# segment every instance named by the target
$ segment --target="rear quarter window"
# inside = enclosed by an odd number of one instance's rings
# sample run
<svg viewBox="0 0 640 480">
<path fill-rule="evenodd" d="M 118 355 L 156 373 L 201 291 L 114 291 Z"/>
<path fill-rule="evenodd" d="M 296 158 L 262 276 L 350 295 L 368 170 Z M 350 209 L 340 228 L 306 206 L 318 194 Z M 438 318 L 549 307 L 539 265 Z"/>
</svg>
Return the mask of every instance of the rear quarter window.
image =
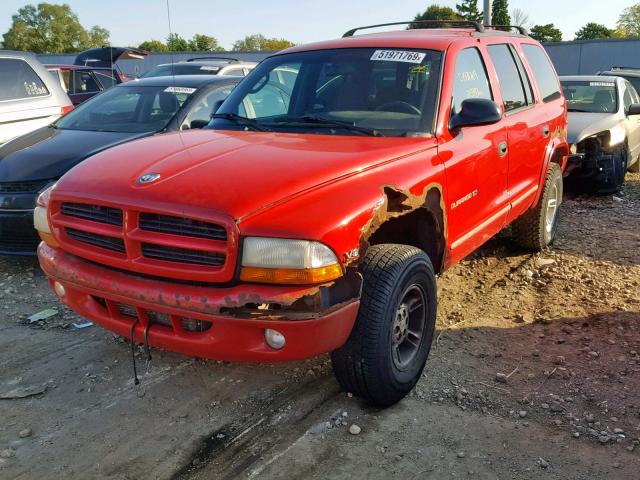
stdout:
<svg viewBox="0 0 640 480">
<path fill-rule="evenodd" d="M 28 64 L 25 60 L 10 58 L 0 58 L 0 101 L 5 101 L 39 97 L 48 95 L 49 91 L 42 80 Z"/>
<path fill-rule="evenodd" d="M 543 50 L 541 46 L 530 44 L 522 44 L 521 46 L 524 54 L 528 62 L 542 97 L 542 102 L 548 102 L 561 97 L 560 89 L 560 85 L 554 68 Z"/>
</svg>

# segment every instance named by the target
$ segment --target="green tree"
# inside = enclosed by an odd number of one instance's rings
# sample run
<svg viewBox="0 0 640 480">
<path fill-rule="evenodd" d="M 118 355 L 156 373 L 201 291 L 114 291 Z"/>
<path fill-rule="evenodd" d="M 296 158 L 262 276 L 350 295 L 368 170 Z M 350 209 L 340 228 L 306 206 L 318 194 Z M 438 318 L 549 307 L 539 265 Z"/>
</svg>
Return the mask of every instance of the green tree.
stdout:
<svg viewBox="0 0 640 480">
<path fill-rule="evenodd" d="M 109 31 L 101 27 L 95 26 L 88 31 L 83 28 L 77 16 L 67 4 L 56 5 L 47 3 L 41 3 L 36 6 L 32 5 L 27 5 L 19 9 L 17 13 L 12 16 L 12 24 L 8 31 L 3 34 L 3 47 L 7 49 L 31 51 L 37 53 L 72 53 L 90 48 L 104 45 L 109 43 Z"/>
<path fill-rule="evenodd" d="M 547 42 L 555 42 L 562 41 L 562 33 L 559 29 L 555 27 L 553 23 L 543 25 L 536 25 L 530 30 L 529 35 L 533 38 L 542 43 Z"/>
<path fill-rule="evenodd" d="M 617 25 L 616 36 L 629 37 L 640 37 L 640 2 L 625 9 L 620 16 Z"/>
<path fill-rule="evenodd" d="M 237 41 L 233 44 L 232 51 L 263 51 L 281 50 L 295 45 L 294 43 L 286 39 L 268 38 L 261 34 L 255 34 L 244 37 L 246 38 Z"/>
<path fill-rule="evenodd" d="M 614 36 L 615 30 L 609 28 L 602 24 L 597 23 L 593 22 L 589 22 L 584 26 L 576 32 L 575 40 L 586 40 L 593 39 L 610 38 Z"/>
<path fill-rule="evenodd" d="M 141 43 L 138 48 L 151 52 L 167 52 L 168 48 L 166 44 L 160 41 L 156 40 L 146 41 Z"/>
<path fill-rule="evenodd" d="M 194 51 L 224 51 L 224 49 L 218 44 L 218 40 L 216 38 L 202 34 L 195 34 L 191 40 L 189 41 L 190 49 Z"/>
<path fill-rule="evenodd" d="M 478 8 L 478 0 L 462 0 L 461 4 L 456 4 L 456 11 L 459 17 L 470 21 L 483 22 L 483 14 Z"/>
<path fill-rule="evenodd" d="M 493 0 L 492 5 L 492 25 L 511 25 L 511 19 L 509 13 L 508 4 L 508 0 Z"/>
<path fill-rule="evenodd" d="M 106 29 L 102 27 L 97 26 L 93 26 L 88 32 L 89 39 L 89 43 L 93 46 L 104 46 L 109 44 L 110 32 Z"/>
<path fill-rule="evenodd" d="M 434 4 L 429 7 L 423 13 L 415 15 L 414 21 L 419 21 L 438 20 L 443 21 L 450 20 L 459 21 L 464 19 L 450 7 L 436 5 Z M 406 28 L 411 29 L 418 29 L 422 27 L 419 23 L 412 23 Z"/>
<path fill-rule="evenodd" d="M 176 33 L 171 33 L 167 38 L 166 43 L 168 51 L 178 52 L 185 51 L 193 51 L 190 44 L 187 40 Z"/>
</svg>

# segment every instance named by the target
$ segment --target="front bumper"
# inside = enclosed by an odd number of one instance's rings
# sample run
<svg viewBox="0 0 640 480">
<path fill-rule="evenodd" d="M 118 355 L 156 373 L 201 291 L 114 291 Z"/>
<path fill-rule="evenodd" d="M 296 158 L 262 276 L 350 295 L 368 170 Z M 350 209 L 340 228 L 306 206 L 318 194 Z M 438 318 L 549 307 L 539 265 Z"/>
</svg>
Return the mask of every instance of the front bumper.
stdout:
<svg viewBox="0 0 640 480">
<path fill-rule="evenodd" d="M 36 231 L 33 225 L 33 209 L 25 210 L 4 210 L 0 208 L 0 255 L 34 255 L 40 240 Z"/>
<path fill-rule="evenodd" d="M 143 343 L 146 329 L 149 345 L 187 355 L 218 360 L 275 362 L 308 358 L 335 350 L 345 343 L 356 319 L 359 303 L 357 296 L 330 306 L 307 312 L 286 308 L 296 305 L 312 304 L 324 287 L 274 286 L 243 284 L 230 287 L 201 286 L 144 277 L 100 266 L 41 243 L 38 249 L 39 262 L 52 285 L 57 282 L 64 286 L 66 293 L 60 300 L 76 312 L 123 337 L 131 338 L 131 329 L 134 324 L 133 339 Z M 276 329 L 286 337 L 286 346 L 278 351 L 266 345 L 264 334 L 265 328 Z M 180 327 L 180 321 L 185 318 L 207 322 L 212 326 L 203 332 L 188 331 Z M 247 312 L 246 305 L 278 304 L 282 309 Z M 161 315 L 172 320 L 170 326 L 156 323 L 152 319 Z M 123 305 L 136 312 L 137 318 L 123 314 L 119 305 Z M 359 291 L 359 283 L 352 291 Z"/>
<path fill-rule="evenodd" d="M 584 180 L 588 179 L 596 181 L 602 181 L 606 180 L 612 175 L 614 175 L 615 168 L 614 164 L 616 160 L 615 155 L 609 153 L 599 152 L 594 154 L 577 153 L 569 156 L 567 167 L 564 176 L 566 177 L 571 175 Z"/>
</svg>

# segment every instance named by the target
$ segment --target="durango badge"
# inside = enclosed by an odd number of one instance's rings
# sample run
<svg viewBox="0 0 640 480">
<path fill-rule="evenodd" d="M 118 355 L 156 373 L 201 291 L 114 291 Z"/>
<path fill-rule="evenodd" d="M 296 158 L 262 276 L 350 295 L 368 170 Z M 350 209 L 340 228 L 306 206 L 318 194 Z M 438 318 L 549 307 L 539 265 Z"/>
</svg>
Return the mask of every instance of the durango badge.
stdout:
<svg viewBox="0 0 640 480">
<path fill-rule="evenodd" d="M 141 184 L 146 184 L 151 183 L 155 181 L 160 178 L 161 175 L 158 173 L 148 173 L 143 175 L 138 179 L 138 183 Z"/>
</svg>

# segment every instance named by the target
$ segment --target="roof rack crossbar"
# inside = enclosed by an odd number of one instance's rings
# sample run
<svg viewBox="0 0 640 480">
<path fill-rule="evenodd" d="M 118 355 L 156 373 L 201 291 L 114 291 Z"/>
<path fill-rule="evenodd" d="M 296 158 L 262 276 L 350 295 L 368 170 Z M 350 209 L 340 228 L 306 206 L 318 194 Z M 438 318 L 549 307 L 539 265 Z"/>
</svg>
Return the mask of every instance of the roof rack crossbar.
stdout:
<svg viewBox="0 0 640 480">
<path fill-rule="evenodd" d="M 190 62 L 194 61 L 211 60 L 226 60 L 230 62 L 230 63 L 239 62 L 240 60 L 236 58 L 231 57 L 217 56 L 203 56 L 201 57 L 196 57 L 190 58 L 185 61 Z"/>
<path fill-rule="evenodd" d="M 390 26 L 403 25 L 419 25 L 432 28 L 444 27 L 445 28 L 460 28 L 469 27 L 474 29 L 478 32 L 483 32 L 484 28 L 480 23 L 471 21 L 461 20 L 414 20 L 410 21 L 396 22 L 357 27 L 347 31 L 343 35 L 343 37 L 352 37 L 357 31 L 367 29 Z"/>
<path fill-rule="evenodd" d="M 613 66 L 612 65 L 611 70 L 640 70 L 640 66 L 632 67 L 634 66 L 623 66 L 619 65 L 621 66 Z"/>
<path fill-rule="evenodd" d="M 528 31 L 525 27 L 516 25 L 484 25 L 486 29 L 487 28 L 491 28 L 496 29 L 505 28 L 516 29 L 521 35 L 525 35 L 528 36 Z"/>
</svg>

